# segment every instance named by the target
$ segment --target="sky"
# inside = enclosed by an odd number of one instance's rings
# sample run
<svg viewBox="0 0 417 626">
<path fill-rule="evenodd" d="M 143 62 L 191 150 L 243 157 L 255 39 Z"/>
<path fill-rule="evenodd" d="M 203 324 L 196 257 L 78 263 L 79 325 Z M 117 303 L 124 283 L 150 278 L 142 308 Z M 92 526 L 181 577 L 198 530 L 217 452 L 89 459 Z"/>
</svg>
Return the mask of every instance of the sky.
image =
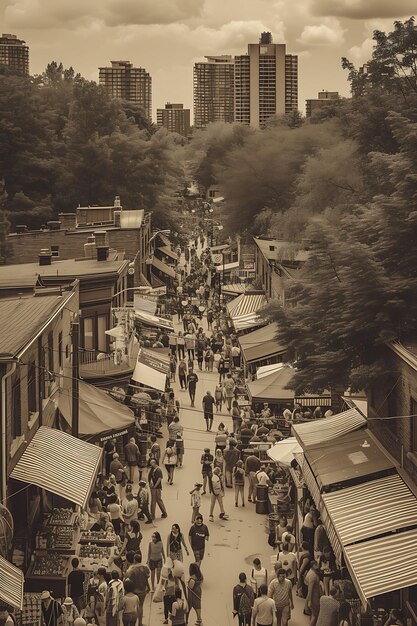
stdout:
<svg viewBox="0 0 417 626">
<path fill-rule="evenodd" d="M 415 0 L 0 0 L 0 21 L 2 32 L 15 34 L 26 41 L 30 48 L 30 74 L 41 73 L 50 61 L 62 61 L 65 67 L 72 66 L 86 78 L 98 81 L 98 67 L 110 65 L 110 60 L 129 60 L 136 66 L 144 67 L 152 76 L 153 116 L 156 121 L 156 108 L 164 107 L 166 102 L 180 102 L 192 109 L 193 64 L 207 55 L 246 53 L 248 43 L 257 43 L 262 31 L 271 31 L 274 43 L 287 43 L 287 53 L 299 54 L 299 109 L 304 111 L 306 98 L 315 98 L 320 90 L 338 91 L 342 96 L 349 96 L 346 74 L 341 68 L 341 57 L 346 56 L 358 66 L 370 58 L 372 51 L 372 34 L 375 29 L 390 31 L 395 19 L 408 19 L 416 8 Z"/>
</svg>

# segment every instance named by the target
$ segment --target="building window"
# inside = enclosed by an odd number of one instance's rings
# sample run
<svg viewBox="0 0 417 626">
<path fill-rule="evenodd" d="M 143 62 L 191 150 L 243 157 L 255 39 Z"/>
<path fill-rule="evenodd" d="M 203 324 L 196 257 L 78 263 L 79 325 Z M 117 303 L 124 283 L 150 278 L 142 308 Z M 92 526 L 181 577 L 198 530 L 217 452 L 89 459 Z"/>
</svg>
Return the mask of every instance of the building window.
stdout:
<svg viewBox="0 0 417 626">
<path fill-rule="evenodd" d="M 57 245 L 52 245 L 50 246 L 51 252 L 52 257 L 59 257 L 59 246 Z"/>
<path fill-rule="evenodd" d="M 61 369 L 63 365 L 63 353 L 62 355 L 63 347 L 63 335 L 62 331 L 61 331 L 58 336 L 58 360 L 59 368 Z"/>
<path fill-rule="evenodd" d="M 38 404 L 37 399 L 38 393 L 37 384 L 36 367 L 34 361 L 30 361 L 28 365 L 27 383 L 28 403 L 28 413 L 36 413 L 38 409 Z"/>
<path fill-rule="evenodd" d="M 11 426 L 12 436 L 12 440 L 16 439 L 22 435 L 21 410 L 21 394 L 20 379 L 16 379 L 12 387 L 12 422 Z"/>
</svg>

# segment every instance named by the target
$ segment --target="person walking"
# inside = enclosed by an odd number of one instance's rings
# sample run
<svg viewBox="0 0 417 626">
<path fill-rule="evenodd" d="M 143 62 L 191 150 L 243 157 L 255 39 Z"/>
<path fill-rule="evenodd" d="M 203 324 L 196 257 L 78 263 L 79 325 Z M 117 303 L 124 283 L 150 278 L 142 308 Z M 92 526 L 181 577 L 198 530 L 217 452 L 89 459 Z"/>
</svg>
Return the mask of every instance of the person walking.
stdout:
<svg viewBox="0 0 417 626">
<path fill-rule="evenodd" d="M 244 494 L 244 487 L 245 471 L 243 465 L 243 461 L 238 460 L 235 467 L 233 469 L 233 475 L 232 473 L 233 478 L 235 493 L 235 506 L 238 507 L 239 495 L 241 495 L 242 507 L 245 507 Z"/>
<path fill-rule="evenodd" d="M 126 445 L 124 449 L 125 453 L 125 457 L 129 470 L 129 478 L 130 482 L 134 483 L 134 478 L 135 468 L 138 464 L 139 454 L 139 449 L 137 445 L 134 437 L 132 437 Z"/>
<path fill-rule="evenodd" d="M 228 433 L 223 422 L 219 422 L 218 429 L 215 438 L 215 449 L 219 449 L 223 452 L 225 451 L 227 444 Z"/>
<path fill-rule="evenodd" d="M 213 409 L 215 401 L 214 397 L 212 396 L 210 391 L 207 391 L 205 396 L 203 397 L 202 402 L 203 412 L 204 418 L 206 422 L 206 431 L 211 431 L 212 426 L 213 422 Z"/>
<path fill-rule="evenodd" d="M 146 481 L 142 480 L 139 483 L 139 487 L 137 496 L 138 506 L 138 518 L 142 519 L 146 516 L 146 524 L 152 524 L 152 517 L 149 510 L 149 493 L 147 489 L 147 485 Z"/>
<path fill-rule="evenodd" d="M 66 597 L 62 605 L 62 618 L 63 626 L 73 626 L 75 619 L 81 616 L 79 612 L 71 597 Z"/>
<path fill-rule="evenodd" d="M 182 546 L 185 550 L 188 557 L 189 552 L 187 547 L 182 533 L 178 524 L 174 523 L 168 536 L 167 541 L 167 557 L 170 557 L 173 561 L 177 560 L 183 562 L 183 555 Z"/>
<path fill-rule="evenodd" d="M 231 414 L 233 426 L 233 432 L 237 435 L 241 433 L 241 429 L 243 421 L 239 407 L 238 401 L 233 399 L 232 404 L 232 414 Z M 253 437 L 253 432 L 252 435 Z"/>
<path fill-rule="evenodd" d="M 225 513 L 223 504 L 224 488 L 223 482 L 221 477 L 219 468 L 214 468 L 210 483 L 211 499 L 209 520 L 214 521 L 213 513 L 216 502 L 218 503 L 220 510 L 220 519 L 228 519 L 228 515 Z"/>
<path fill-rule="evenodd" d="M 235 387 L 235 383 L 230 373 L 228 373 L 225 379 L 223 384 L 224 388 L 227 409 L 229 412 L 231 411 L 232 403 L 234 397 Z"/>
<path fill-rule="evenodd" d="M 79 560 L 76 556 L 71 560 L 72 570 L 69 574 L 67 579 L 68 587 L 68 592 L 72 599 L 79 613 L 85 608 L 85 600 L 84 587 L 86 574 L 79 568 Z"/>
<path fill-rule="evenodd" d="M 133 496 L 132 489 L 132 484 L 127 484 L 126 489 L 125 498 L 123 499 L 121 504 L 124 524 L 125 528 L 133 521 L 137 521 L 138 517 L 138 500 Z"/>
<path fill-rule="evenodd" d="M 251 615 L 255 597 L 252 588 L 247 583 L 247 579 L 246 574 L 242 572 L 239 575 L 239 582 L 233 589 L 233 617 L 238 616 L 238 622 L 239 626 L 251 626 Z"/>
<path fill-rule="evenodd" d="M 180 360 L 184 360 L 185 356 L 185 341 L 182 330 L 181 332 L 180 330 L 177 337 L 177 344 L 178 356 Z"/>
<path fill-rule="evenodd" d="M 317 561 L 311 559 L 310 568 L 305 577 L 305 583 L 307 587 L 307 595 L 305 605 L 304 614 L 310 615 L 310 626 L 316 626 L 317 621 L 320 609 L 320 601 L 321 593 L 320 580 L 318 571 L 319 567 Z"/>
<path fill-rule="evenodd" d="M 317 626 L 338 626 L 339 622 L 339 614 L 340 602 L 336 599 L 337 591 L 337 587 L 331 587 L 329 595 L 322 595 L 320 599 L 320 603 L 319 614 L 317 621 Z"/>
<path fill-rule="evenodd" d="M 256 493 L 257 479 L 256 474 L 261 467 L 261 463 L 258 457 L 252 454 L 247 457 L 245 463 L 245 473 L 248 477 L 249 483 L 248 502 L 252 502 L 256 503 Z"/>
<path fill-rule="evenodd" d="M 252 612 L 253 626 L 276 626 L 276 618 L 275 603 L 273 599 L 268 597 L 268 588 L 266 584 L 261 584 L 259 587 L 259 597 L 254 600 Z"/>
<path fill-rule="evenodd" d="M 277 626 L 287 626 L 291 615 L 291 611 L 294 607 L 292 592 L 292 585 L 290 580 L 286 579 L 284 569 L 280 568 L 277 572 L 277 577 L 272 580 L 268 589 L 268 596 L 274 600 L 275 604 L 277 622 Z"/>
<path fill-rule="evenodd" d="M 162 499 L 162 481 L 163 477 L 162 470 L 158 466 L 155 459 L 150 459 L 150 470 L 148 476 L 148 482 L 150 487 L 151 497 L 151 516 L 155 520 L 156 506 L 157 504 L 161 511 L 161 517 L 166 518 L 167 514 L 165 506 Z"/>
<path fill-rule="evenodd" d="M 232 476 L 233 470 L 241 456 L 236 444 L 237 443 L 229 440 L 229 447 L 225 450 L 223 455 L 225 460 L 225 479 L 226 487 L 231 488 L 233 487 Z"/>
<path fill-rule="evenodd" d="M 173 480 L 175 468 L 177 463 L 177 458 L 176 451 L 174 447 L 172 447 L 171 440 L 168 440 L 166 444 L 166 448 L 164 452 L 163 460 L 162 461 L 166 469 L 167 473 L 167 480 L 169 485 L 173 485 Z"/>
<path fill-rule="evenodd" d="M 202 585 L 203 577 L 199 565 L 196 563 L 191 563 L 189 567 L 189 579 L 187 585 L 188 607 L 189 613 L 193 608 L 197 616 L 196 626 L 202 626 L 201 611 Z"/>
<path fill-rule="evenodd" d="M 206 495 L 207 480 L 211 479 L 213 467 L 212 466 L 214 459 L 213 455 L 210 452 L 210 448 L 205 448 L 202 456 L 200 461 L 202 466 L 203 486 L 203 490 L 202 495 Z"/>
<path fill-rule="evenodd" d="M 181 390 L 186 390 L 187 388 L 187 365 L 183 357 L 182 356 L 178 365 L 178 376 Z"/>
<path fill-rule="evenodd" d="M 216 410 L 221 413 L 223 403 L 225 400 L 224 390 L 222 385 L 221 384 L 217 384 L 215 389 L 215 393 L 214 398 L 215 398 Z"/>
<path fill-rule="evenodd" d="M 195 483 L 194 488 L 190 493 L 191 497 L 192 517 L 192 523 L 195 521 L 196 517 L 199 513 L 199 509 L 201 505 L 201 495 L 200 490 L 203 485 L 200 483 Z"/>
<path fill-rule="evenodd" d="M 140 602 L 138 596 L 134 592 L 134 587 L 133 582 L 129 579 L 124 580 L 124 595 L 121 602 L 123 626 L 135 626 L 140 612 Z"/>
<path fill-rule="evenodd" d="M 209 531 L 208 527 L 204 524 L 203 520 L 203 516 L 201 514 L 197 514 L 195 518 L 194 522 L 190 528 L 188 538 L 189 536 L 189 542 L 194 555 L 195 562 L 200 566 L 205 554 L 205 548 L 206 544 L 209 539 Z"/>
<path fill-rule="evenodd" d="M 142 564 L 142 558 L 140 554 L 136 553 L 134 556 L 134 563 L 127 569 L 125 578 L 131 580 L 133 584 L 133 590 L 139 600 L 138 621 L 139 626 L 143 626 L 142 622 L 143 614 L 143 608 L 146 596 L 150 590 L 149 581 L 150 571 L 148 567 Z"/>
<path fill-rule="evenodd" d="M 197 374 L 192 370 L 194 369 L 190 369 L 187 379 L 187 384 L 190 398 L 191 402 L 191 407 L 195 407 L 195 402 L 196 388 L 198 380 L 199 380 Z"/>
<path fill-rule="evenodd" d="M 224 478 L 225 461 L 224 460 L 223 453 L 221 449 L 216 449 L 215 452 L 214 460 L 213 464 L 213 468 L 219 468 L 222 479 Z"/>
<path fill-rule="evenodd" d="M 185 336 L 185 347 L 187 351 L 189 359 L 189 360 L 194 361 L 195 357 L 195 334 L 192 332 L 188 332 Z"/>
<path fill-rule="evenodd" d="M 182 597 L 182 591 L 180 588 L 176 588 L 175 593 L 175 600 L 172 607 L 170 615 L 171 621 L 171 626 L 186 626 L 186 621 L 187 617 L 185 601 Z"/>
<path fill-rule="evenodd" d="M 157 585 L 160 579 L 163 562 L 165 558 L 163 543 L 159 532 L 155 531 L 152 535 L 148 547 L 148 553 L 147 564 L 150 570 L 151 582 L 151 591 L 155 591 L 155 575 Z"/>
</svg>

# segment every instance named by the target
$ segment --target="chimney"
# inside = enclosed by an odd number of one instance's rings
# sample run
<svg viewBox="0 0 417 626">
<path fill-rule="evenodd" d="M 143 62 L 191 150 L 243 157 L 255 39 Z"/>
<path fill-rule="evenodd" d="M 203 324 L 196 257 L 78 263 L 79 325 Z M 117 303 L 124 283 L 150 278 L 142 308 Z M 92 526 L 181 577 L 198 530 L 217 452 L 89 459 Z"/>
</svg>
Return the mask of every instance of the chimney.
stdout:
<svg viewBox="0 0 417 626">
<path fill-rule="evenodd" d="M 116 195 L 114 201 L 114 208 L 121 208 L 120 196 Z"/>
<path fill-rule="evenodd" d="M 105 261 L 108 259 L 109 249 L 109 245 L 107 236 L 107 232 L 103 230 L 99 230 L 94 232 L 95 242 L 97 257 L 97 261 Z"/>
<path fill-rule="evenodd" d="M 120 210 L 116 210 L 115 212 L 114 210 L 114 224 L 116 227 L 120 227 L 121 225 L 121 212 Z"/>
<path fill-rule="evenodd" d="M 95 258 L 96 252 L 95 238 L 94 235 L 89 235 L 87 239 L 87 243 L 84 244 L 84 254 L 85 258 Z"/>
<path fill-rule="evenodd" d="M 47 224 L 50 230 L 55 231 L 60 230 L 61 226 L 61 222 L 56 220 L 52 221 L 48 221 Z"/>
<path fill-rule="evenodd" d="M 77 218 L 76 213 L 59 213 L 58 217 L 61 223 L 61 228 L 64 230 L 69 230 L 76 229 L 77 225 Z"/>
<path fill-rule="evenodd" d="M 47 266 L 51 265 L 52 259 L 52 254 L 50 249 L 49 248 L 45 248 L 40 250 L 39 257 L 39 265 L 42 266 Z"/>
</svg>

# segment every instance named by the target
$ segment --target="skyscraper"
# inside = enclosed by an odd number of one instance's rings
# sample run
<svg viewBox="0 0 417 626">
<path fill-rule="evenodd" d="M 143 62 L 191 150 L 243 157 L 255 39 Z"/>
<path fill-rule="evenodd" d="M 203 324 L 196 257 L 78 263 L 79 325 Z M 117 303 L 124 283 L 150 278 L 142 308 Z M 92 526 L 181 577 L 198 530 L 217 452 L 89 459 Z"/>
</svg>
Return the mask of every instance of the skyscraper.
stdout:
<svg viewBox="0 0 417 626">
<path fill-rule="evenodd" d="M 145 69 L 140 67 L 136 68 L 128 61 L 111 61 L 111 67 L 105 67 L 99 68 L 99 81 L 100 85 L 104 86 L 110 96 L 130 101 L 140 105 L 144 110 L 148 118 L 151 119 L 152 113 L 152 80 L 150 75 Z"/>
<path fill-rule="evenodd" d="M 187 137 L 190 132 L 190 109 L 184 109 L 183 104 L 175 104 L 167 103 L 164 109 L 157 109 L 157 126 L 166 128 L 168 131 L 177 133 Z"/>
<path fill-rule="evenodd" d="M 222 55 L 220 56 L 206 56 L 207 61 L 194 63 L 194 123 L 195 127 L 200 129 L 204 128 L 211 122 L 234 122 L 234 60 L 232 56 L 228 55 Z"/>
<path fill-rule="evenodd" d="M 259 44 L 248 44 L 248 54 L 235 57 L 235 121 L 259 128 L 264 127 L 268 118 L 275 115 L 281 115 L 298 109 L 298 56 L 286 54 L 286 44 L 272 44 L 272 33 L 262 33 Z"/>
<path fill-rule="evenodd" d="M 0 65 L 5 65 L 22 74 L 29 74 L 29 48 L 23 40 L 18 39 L 16 35 L 12 34 L 3 34 L 0 38 Z"/>
</svg>

